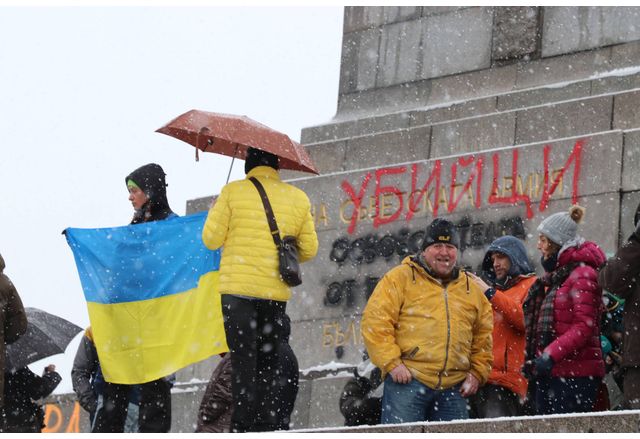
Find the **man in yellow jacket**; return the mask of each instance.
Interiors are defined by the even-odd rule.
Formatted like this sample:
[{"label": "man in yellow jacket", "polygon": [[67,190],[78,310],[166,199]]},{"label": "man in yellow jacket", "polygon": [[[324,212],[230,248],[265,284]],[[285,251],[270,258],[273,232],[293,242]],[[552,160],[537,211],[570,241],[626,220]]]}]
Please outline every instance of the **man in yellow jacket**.
[{"label": "man in yellow jacket", "polygon": [[203,242],[211,250],[223,246],[220,267],[219,289],[222,295],[222,305],[227,343],[231,352],[233,410],[231,432],[268,431],[277,429],[279,404],[276,400],[275,376],[279,368],[278,345],[280,321],[284,318],[286,303],[291,295],[290,287],[280,278],[278,256],[271,233],[260,194],[249,178],[255,177],[263,186],[272,208],[281,237],[296,236],[300,263],[316,256],[318,243],[308,197],[303,191],[280,180],[278,172],[278,156],[249,147],[245,163],[246,178],[226,185],[209,213],[203,229]]},{"label": "man in yellow jacket", "polygon": [[492,308],[482,289],[463,271],[456,267],[459,239],[455,226],[449,221],[437,218],[427,228],[419,254],[405,258],[400,265],[387,272],[376,287],[363,313],[361,328],[366,347],[374,364],[380,368],[385,376],[381,422],[385,424],[424,421],[443,421],[468,418],[466,398],[474,394],[487,379],[492,365]]}]

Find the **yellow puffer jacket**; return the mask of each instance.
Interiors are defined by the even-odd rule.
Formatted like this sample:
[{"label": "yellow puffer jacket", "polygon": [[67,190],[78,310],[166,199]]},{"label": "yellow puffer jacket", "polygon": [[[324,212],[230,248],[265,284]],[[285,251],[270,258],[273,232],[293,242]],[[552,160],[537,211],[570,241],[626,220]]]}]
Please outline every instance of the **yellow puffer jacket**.
[{"label": "yellow puffer jacket", "polygon": [[380,280],[366,306],[361,323],[361,329],[365,344],[373,363],[380,367],[384,375],[403,362],[416,379],[432,389],[447,389],[463,381],[469,371],[483,384],[487,379],[492,365],[492,307],[478,286],[463,271],[445,287],[410,257],[406,257],[400,265],[392,269]]},{"label": "yellow puffer jacket", "polygon": [[224,186],[219,197],[209,212],[202,233],[203,242],[210,250],[223,246],[220,267],[220,293],[225,294],[232,294],[286,302],[291,296],[290,288],[280,279],[277,251],[269,227],[261,198],[256,188],[248,178],[256,177],[264,187],[275,215],[281,237],[291,235],[297,238],[300,263],[312,258],[317,254],[318,243],[308,197],[302,190],[281,181],[277,171],[267,166],[259,166],[252,169],[244,180],[232,182]]}]

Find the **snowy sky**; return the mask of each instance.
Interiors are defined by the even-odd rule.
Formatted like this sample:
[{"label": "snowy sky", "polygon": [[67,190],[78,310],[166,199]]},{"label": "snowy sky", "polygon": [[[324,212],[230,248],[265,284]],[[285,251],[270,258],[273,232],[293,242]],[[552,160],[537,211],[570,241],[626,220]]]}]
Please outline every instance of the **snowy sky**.
[{"label": "snowy sky", "polygon": [[[123,178],[134,169],[151,161],[162,165],[167,175],[169,202],[175,212],[183,216],[187,199],[218,193],[225,181],[231,158],[202,153],[197,163],[193,146],[153,131],[178,115],[191,109],[246,115],[300,140],[300,129],[329,121],[336,114],[343,13],[342,6],[313,7],[18,7],[0,6],[0,169],[1,205],[0,250],[7,264],[5,272],[15,284],[26,306],[39,307],[85,327],[89,319],[72,255],[61,232],[68,227],[107,227],[129,224],[132,212]],[[69,372],[77,341],[68,348],[66,356],[53,357],[65,379],[57,391],[71,391]],[[236,162],[231,180],[244,177],[242,161]],[[33,369],[40,372],[40,362]]]}]

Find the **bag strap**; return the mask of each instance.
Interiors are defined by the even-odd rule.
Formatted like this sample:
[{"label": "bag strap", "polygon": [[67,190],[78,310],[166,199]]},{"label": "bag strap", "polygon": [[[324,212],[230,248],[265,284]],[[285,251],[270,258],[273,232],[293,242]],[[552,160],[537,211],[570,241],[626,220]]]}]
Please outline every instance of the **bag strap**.
[{"label": "bag strap", "polygon": [[254,184],[260,195],[262,200],[265,212],[269,225],[271,232],[272,237],[277,248],[280,248],[281,242],[280,234],[278,228],[273,211],[266,193],[261,183],[254,177],[250,177],[249,180]]}]

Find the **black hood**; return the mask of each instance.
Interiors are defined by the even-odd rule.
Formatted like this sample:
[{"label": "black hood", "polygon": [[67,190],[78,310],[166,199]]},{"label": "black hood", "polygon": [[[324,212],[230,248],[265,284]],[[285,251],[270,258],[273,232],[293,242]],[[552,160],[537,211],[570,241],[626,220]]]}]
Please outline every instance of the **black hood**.
[{"label": "black hood", "polygon": [[640,202],[636,210],[636,212],[634,218],[634,226],[636,226],[637,228],[639,221],[640,223]]},{"label": "black hood", "polygon": [[130,179],[146,194],[149,200],[140,210],[135,212],[132,224],[151,221],[161,220],[166,218],[173,213],[169,205],[166,194],[166,189],[165,174],[161,166],[155,163],[151,163],[140,167],[129,174],[125,179],[125,185]]}]

